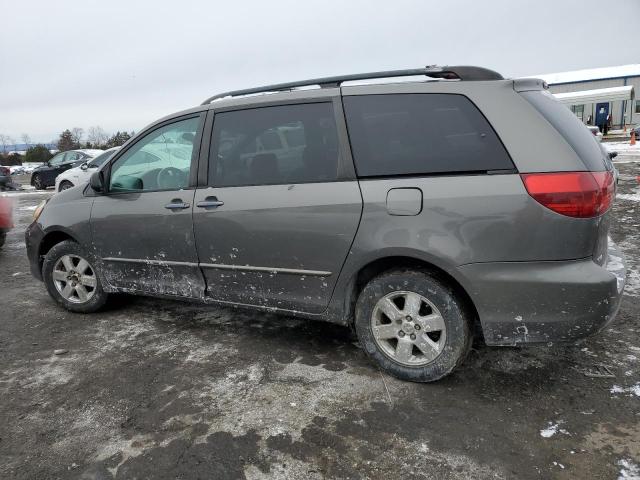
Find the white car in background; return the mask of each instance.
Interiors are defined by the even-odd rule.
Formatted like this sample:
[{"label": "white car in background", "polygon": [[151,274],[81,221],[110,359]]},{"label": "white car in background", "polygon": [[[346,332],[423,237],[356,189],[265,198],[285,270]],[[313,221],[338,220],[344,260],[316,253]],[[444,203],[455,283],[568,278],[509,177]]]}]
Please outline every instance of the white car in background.
[{"label": "white car in background", "polygon": [[600,131],[599,127],[590,125],[587,125],[587,127],[596,138],[596,139],[598,142],[602,142],[603,135]]},{"label": "white car in background", "polygon": [[55,192],[59,192],[75,186],[84,184],[88,182],[91,175],[94,171],[106,161],[116,152],[121,148],[119,147],[114,147],[105,151],[99,155],[77,167],[65,171],[57,176],[55,180]]}]

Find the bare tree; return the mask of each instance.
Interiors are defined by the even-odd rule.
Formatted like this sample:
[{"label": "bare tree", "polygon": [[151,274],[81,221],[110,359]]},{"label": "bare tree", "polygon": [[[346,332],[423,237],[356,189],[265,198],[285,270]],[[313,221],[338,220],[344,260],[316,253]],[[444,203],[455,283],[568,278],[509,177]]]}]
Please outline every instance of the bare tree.
[{"label": "bare tree", "polygon": [[71,130],[71,134],[75,148],[79,148],[81,145],[81,143],[84,132],[83,128],[75,127]]},{"label": "bare tree", "polygon": [[26,133],[22,133],[21,135],[21,139],[24,144],[26,145],[26,149],[28,149],[31,142],[31,140],[30,136]]},{"label": "bare tree", "polygon": [[3,154],[4,153],[6,153],[7,145],[9,144],[10,138],[10,137],[4,134],[0,134],[0,144],[2,147]]},{"label": "bare tree", "polygon": [[87,140],[95,147],[103,146],[109,138],[108,134],[105,131],[102,127],[98,126],[93,126],[88,128]]}]

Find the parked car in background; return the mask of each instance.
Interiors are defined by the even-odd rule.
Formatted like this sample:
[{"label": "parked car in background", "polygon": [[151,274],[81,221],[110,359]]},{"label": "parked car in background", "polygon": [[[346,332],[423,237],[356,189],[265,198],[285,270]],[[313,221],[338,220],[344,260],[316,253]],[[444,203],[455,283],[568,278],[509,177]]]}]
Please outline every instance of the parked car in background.
[{"label": "parked car in background", "polygon": [[25,172],[25,170],[23,166],[21,165],[14,165],[9,167],[10,169],[11,175],[17,175],[24,174]]},{"label": "parked car in background", "polygon": [[103,153],[103,150],[93,149],[77,149],[58,153],[49,161],[33,170],[31,178],[31,185],[38,189],[45,189],[55,185],[55,179],[61,173],[71,168],[78,166],[87,161]]},{"label": "parked car in background", "polygon": [[10,167],[4,166],[0,166],[0,190],[5,190],[12,181]]},{"label": "parked car in background", "polygon": [[4,196],[0,196],[0,248],[4,245],[8,231],[13,227],[13,203],[11,198]]},{"label": "parked car in background", "polygon": [[[530,343],[571,342],[599,332],[616,317],[625,283],[625,261],[608,237],[615,182],[610,160],[579,119],[549,93],[542,79],[506,79],[491,70],[475,67],[432,67],[396,72],[378,72],[281,84],[215,95],[194,108],[170,115],[146,127],[90,177],[89,188],[64,190],[39,207],[25,234],[32,274],[43,281],[52,299],[71,312],[90,313],[104,306],[110,293],[126,292],[253,308],[353,326],[365,353],[387,372],[409,381],[434,381],[447,375],[464,361],[476,330],[488,345],[511,346]],[[421,74],[425,81],[371,84],[370,80]],[[342,85],[360,79],[364,84]]]},{"label": "parked car in background", "polygon": [[587,125],[587,127],[590,131],[596,138],[598,142],[601,142],[603,137],[603,135],[598,126]]},{"label": "parked car in background", "polygon": [[115,147],[105,151],[94,158],[85,162],[78,166],[65,171],[57,176],[55,180],[55,191],[59,192],[75,186],[87,183],[92,173],[114,154],[116,152],[121,148],[119,147]]}]

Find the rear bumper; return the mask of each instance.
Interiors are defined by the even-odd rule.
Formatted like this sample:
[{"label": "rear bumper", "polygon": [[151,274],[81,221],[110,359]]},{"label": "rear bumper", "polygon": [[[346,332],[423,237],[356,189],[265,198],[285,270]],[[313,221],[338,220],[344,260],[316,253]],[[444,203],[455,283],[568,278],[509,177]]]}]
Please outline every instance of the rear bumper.
[{"label": "rear bumper", "polygon": [[513,345],[525,343],[567,342],[577,340],[598,332],[608,325],[615,317],[619,308],[625,283],[626,269],[623,256],[610,241],[607,264],[599,266],[590,259],[569,261],[529,262],[514,262],[471,264],[458,267],[471,287],[467,289],[478,311],[485,340],[488,345]]},{"label": "rear bumper", "polygon": [[36,222],[34,222],[28,226],[25,232],[25,239],[27,254],[30,266],[30,271],[34,277],[42,281],[42,262],[39,255],[40,247],[42,240],[44,237],[44,232],[41,226]]}]

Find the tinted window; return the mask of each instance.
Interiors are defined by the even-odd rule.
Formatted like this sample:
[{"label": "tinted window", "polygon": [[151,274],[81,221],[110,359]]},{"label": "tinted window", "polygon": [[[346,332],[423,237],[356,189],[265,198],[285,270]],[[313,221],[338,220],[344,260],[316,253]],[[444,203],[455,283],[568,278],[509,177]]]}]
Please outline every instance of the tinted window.
[{"label": "tinted window", "polygon": [[215,114],[211,157],[214,162],[209,171],[209,184],[217,186],[230,186],[297,183],[331,181],[337,179],[338,161],[338,142],[332,103],[313,103],[314,104],[278,106],[219,113]]},{"label": "tinted window", "polygon": [[380,176],[497,170],[514,168],[509,156],[490,125],[474,105],[465,96],[448,94],[399,94],[386,95],[348,96],[343,99],[353,154],[359,176]]},{"label": "tinted window", "polygon": [[157,129],[144,136],[115,161],[111,168],[110,191],[119,191],[175,190],[187,187],[195,138],[200,120],[199,116],[170,124]]}]

